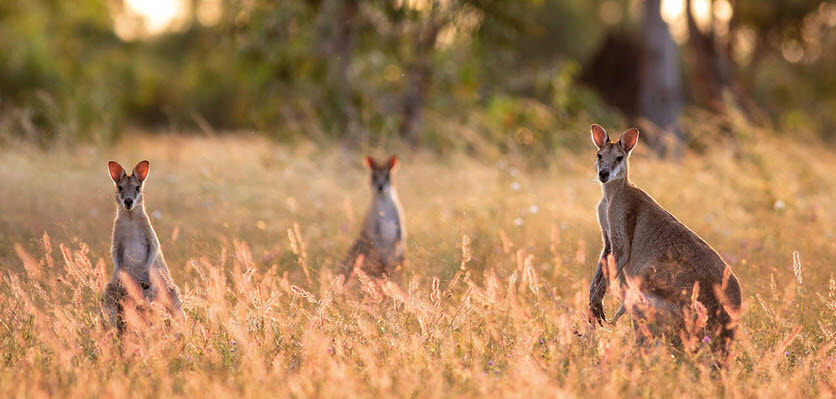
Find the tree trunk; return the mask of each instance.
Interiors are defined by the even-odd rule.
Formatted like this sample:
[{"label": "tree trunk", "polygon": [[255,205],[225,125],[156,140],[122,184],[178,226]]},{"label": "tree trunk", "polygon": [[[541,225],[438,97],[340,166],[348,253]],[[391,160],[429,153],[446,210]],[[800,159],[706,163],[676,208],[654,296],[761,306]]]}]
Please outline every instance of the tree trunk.
[{"label": "tree trunk", "polygon": [[415,46],[414,59],[407,69],[407,82],[404,91],[402,106],[402,116],[400,130],[401,136],[414,143],[419,141],[422,125],[422,109],[427,92],[431,84],[432,74],[432,67],[431,52],[435,46],[438,34],[442,28],[442,24],[437,22],[430,22],[420,34]]},{"label": "tree trunk", "polygon": [[693,89],[697,102],[708,106],[721,112],[723,108],[723,94],[725,90],[732,87],[732,69],[730,61],[724,51],[718,48],[713,28],[707,33],[701,31],[697,25],[691,9],[692,0],[686,0],[686,13],[689,36],[688,43],[693,59],[691,72]]},{"label": "tree trunk", "polygon": [[358,0],[333,0],[334,29],[328,51],[330,55],[326,61],[328,65],[328,77],[330,92],[336,111],[338,133],[346,136],[351,140],[358,139],[357,113],[352,96],[352,88],[349,79],[349,71],[351,63],[355,22],[358,12]]},{"label": "tree trunk", "polygon": [[676,123],[683,101],[682,89],[678,51],[667,25],[662,18],[660,8],[661,0],[645,0],[641,33],[642,53],[640,67],[638,102],[639,114],[642,118],[642,127],[650,144],[660,156],[665,156],[672,145],[676,155],[680,151],[683,139],[681,132]]}]

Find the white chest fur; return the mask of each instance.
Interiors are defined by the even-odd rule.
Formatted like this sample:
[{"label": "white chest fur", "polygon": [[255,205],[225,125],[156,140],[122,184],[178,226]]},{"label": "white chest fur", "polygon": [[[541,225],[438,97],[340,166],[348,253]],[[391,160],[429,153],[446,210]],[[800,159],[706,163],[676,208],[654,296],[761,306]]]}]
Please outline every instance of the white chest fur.
[{"label": "white chest fur", "polygon": [[377,220],[376,233],[377,241],[384,245],[391,245],[395,243],[400,239],[399,234],[399,221],[395,218],[381,218]]},{"label": "white chest fur", "polygon": [[395,196],[385,196],[374,200],[367,216],[366,227],[366,233],[372,240],[375,246],[379,250],[384,250],[393,246],[404,238],[404,233],[401,218],[400,209]]},{"label": "white chest fur", "polygon": [[152,249],[151,237],[148,231],[149,227],[142,218],[125,218],[123,219],[117,219],[114,235],[115,243],[117,251],[115,255],[119,258],[121,262],[120,266],[127,272],[137,277],[143,276],[146,272],[145,268],[149,262],[149,253]]},{"label": "white chest fur", "polygon": [[122,244],[122,262],[127,267],[138,267],[143,265],[147,261],[149,248],[147,241],[141,234],[128,234]]}]

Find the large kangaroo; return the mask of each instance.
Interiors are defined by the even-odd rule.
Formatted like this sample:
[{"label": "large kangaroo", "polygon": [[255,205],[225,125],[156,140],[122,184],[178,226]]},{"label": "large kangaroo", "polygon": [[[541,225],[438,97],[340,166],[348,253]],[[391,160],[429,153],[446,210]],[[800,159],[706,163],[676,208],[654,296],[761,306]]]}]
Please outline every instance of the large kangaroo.
[{"label": "large kangaroo", "polygon": [[365,166],[370,171],[372,197],[359,238],[355,242],[343,262],[341,272],[348,280],[358,261],[358,257],[362,256],[361,270],[373,277],[388,277],[397,281],[403,262],[405,254],[406,230],[404,225],[403,211],[393,183],[393,176],[398,166],[398,156],[392,156],[384,163],[380,163],[371,157],[365,157]]},{"label": "large kangaroo", "polygon": [[165,308],[176,318],[183,318],[184,314],[179,297],[179,290],[170,275],[156,234],[145,211],[143,196],[143,184],[148,174],[150,165],[148,161],[143,161],[137,164],[131,175],[127,175],[121,165],[111,160],[108,164],[109,173],[116,187],[117,214],[114,222],[111,249],[114,266],[113,277],[106,287],[103,305],[111,322],[117,326],[120,333],[125,329],[124,312],[122,305],[129,292],[125,285],[132,284],[150,302],[162,297]]},{"label": "large kangaroo", "polygon": [[[632,292],[637,293],[638,298],[624,302],[615,317],[615,321],[625,310],[632,315],[634,328],[639,332],[657,335],[665,334],[677,341],[680,333],[694,315],[693,288],[698,285],[698,295],[696,299],[706,310],[707,321],[700,333],[712,341],[712,348],[725,355],[729,344],[734,337],[741,300],[741,290],[737,279],[717,252],[695,233],[687,228],[646,193],[631,183],[628,177],[628,158],[638,141],[639,132],[636,128],[625,131],[618,142],[611,141],[603,127],[593,124],[591,128],[592,138],[598,148],[596,170],[603,189],[603,197],[597,207],[604,247],[590,287],[590,311],[599,322],[605,320],[602,301],[610,279],[617,277],[622,288],[632,281]],[[614,257],[614,271],[610,267],[609,257]]]}]

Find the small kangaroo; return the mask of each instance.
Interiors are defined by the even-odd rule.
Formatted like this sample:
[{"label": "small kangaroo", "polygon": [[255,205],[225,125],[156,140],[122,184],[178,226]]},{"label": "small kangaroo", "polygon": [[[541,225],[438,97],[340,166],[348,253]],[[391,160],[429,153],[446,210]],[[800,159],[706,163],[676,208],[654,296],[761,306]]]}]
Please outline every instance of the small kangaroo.
[{"label": "small kangaroo", "polygon": [[397,279],[404,260],[405,252],[406,231],[403,222],[403,211],[394,186],[392,178],[399,165],[398,156],[392,156],[384,163],[379,163],[372,157],[365,157],[365,165],[371,176],[370,180],[372,197],[359,238],[355,241],[343,263],[341,272],[348,281],[359,256],[363,256],[361,269],[370,276]]},{"label": "small kangaroo", "polygon": [[179,297],[179,290],[171,277],[161,250],[159,241],[146,213],[143,200],[143,184],[148,175],[150,165],[148,161],[139,162],[128,176],[121,165],[111,160],[108,164],[109,173],[116,187],[117,212],[113,228],[111,253],[114,264],[114,271],[111,281],[107,284],[103,301],[110,322],[116,325],[120,333],[124,331],[125,323],[122,302],[129,293],[119,275],[128,276],[148,301],[154,301],[162,294],[163,303],[169,312],[176,318],[183,318],[184,314]]},{"label": "small kangaroo", "polygon": [[741,290],[737,279],[717,252],[695,233],[687,228],[646,193],[631,183],[628,177],[628,158],[638,141],[639,131],[633,128],[624,132],[619,141],[613,142],[601,126],[595,124],[591,126],[592,140],[598,148],[596,170],[603,189],[603,197],[597,207],[604,247],[590,287],[590,311],[599,323],[606,320],[601,301],[607,290],[610,255],[614,258],[615,274],[621,286],[628,280],[637,282],[641,305],[625,301],[614,317],[613,324],[626,310],[633,316],[633,327],[639,331],[642,322],[655,322],[657,328],[666,330],[675,341],[685,322],[685,309],[692,305],[692,292],[697,282],[699,287],[697,300],[706,308],[705,336],[712,340],[712,349],[726,355],[728,345],[734,338],[741,301]]}]

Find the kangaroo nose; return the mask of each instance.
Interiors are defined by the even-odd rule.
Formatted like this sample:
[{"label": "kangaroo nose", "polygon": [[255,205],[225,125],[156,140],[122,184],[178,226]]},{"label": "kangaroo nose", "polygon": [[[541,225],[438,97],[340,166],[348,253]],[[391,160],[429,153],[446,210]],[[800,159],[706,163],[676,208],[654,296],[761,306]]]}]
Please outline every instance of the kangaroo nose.
[{"label": "kangaroo nose", "polygon": [[133,200],[131,199],[126,199],[125,198],[124,203],[126,207],[126,208],[130,209],[133,203]]},{"label": "kangaroo nose", "polygon": [[599,172],[599,180],[605,183],[610,174],[610,172],[605,170],[603,170]]},{"label": "kangaroo nose", "polygon": [[378,187],[377,188],[379,192],[382,192],[384,189],[384,185],[380,184],[376,186]]}]

